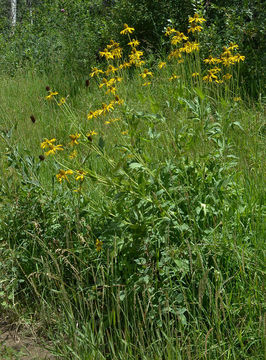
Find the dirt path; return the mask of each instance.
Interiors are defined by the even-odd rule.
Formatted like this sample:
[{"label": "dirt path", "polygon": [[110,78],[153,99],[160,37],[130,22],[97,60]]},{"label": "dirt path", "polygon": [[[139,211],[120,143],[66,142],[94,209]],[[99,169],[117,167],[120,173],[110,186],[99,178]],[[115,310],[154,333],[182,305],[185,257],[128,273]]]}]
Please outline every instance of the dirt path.
[{"label": "dirt path", "polygon": [[38,343],[38,339],[29,332],[24,329],[20,330],[16,326],[6,322],[0,319],[0,360],[55,360],[55,357],[53,356],[45,349]]}]

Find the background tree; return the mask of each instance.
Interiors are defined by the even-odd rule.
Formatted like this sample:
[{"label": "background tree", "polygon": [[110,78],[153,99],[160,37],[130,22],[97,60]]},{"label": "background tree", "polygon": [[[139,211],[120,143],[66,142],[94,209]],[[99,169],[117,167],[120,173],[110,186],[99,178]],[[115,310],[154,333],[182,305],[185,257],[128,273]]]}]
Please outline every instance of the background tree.
[{"label": "background tree", "polygon": [[10,12],[11,16],[11,26],[14,28],[16,24],[17,12],[17,0],[10,0],[11,6],[10,4],[11,14]]}]

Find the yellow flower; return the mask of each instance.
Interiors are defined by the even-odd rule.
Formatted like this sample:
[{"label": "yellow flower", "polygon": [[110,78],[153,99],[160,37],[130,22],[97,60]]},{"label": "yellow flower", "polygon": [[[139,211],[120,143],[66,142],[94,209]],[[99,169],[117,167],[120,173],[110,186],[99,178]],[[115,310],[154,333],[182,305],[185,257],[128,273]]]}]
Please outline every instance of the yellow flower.
[{"label": "yellow flower", "polygon": [[230,43],[228,49],[228,50],[232,50],[237,49],[240,47],[236,44],[232,43]]},{"label": "yellow flower", "polygon": [[194,72],[193,74],[192,72],[192,77],[196,77],[200,75],[199,74],[198,72]]},{"label": "yellow flower", "polygon": [[199,51],[199,43],[195,42],[191,42],[187,41],[181,49],[180,47],[179,51],[182,53],[183,52],[187,53],[187,54],[192,52],[195,51]]},{"label": "yellow flower", "polygon": [[111,50],[111,56],[114,58],[120,59],[122,56],[122,48],[118,47],[116,48]]},{"label": "yellow flower", "polygon": [[200,24],[206,21],[207,20],[201,17],[198,17],[200,16],[196,13],[195,12],[194,17],[189,17],[189,22],[190,24],[195,23],[200,23]]},{"label": "yellow flower", "polygon": [[132,50],[130,54],[129,53],[129,58],[131,62],[135,63],[136,61],[141,60],[142,55],[143,57],[143,52],[136,49],[137,48],[132,48]]},{"label": "yellow flower", "polygon": [[205,62],[203,63],[210,64],[217,64],[222,62],[222,60],[218,58],[213,58],[210,54],[209,58],[202,60]]},{"label": "yellow flower", "polygon": [[107,121],[105,121],[106,126],[107,125],[120,120],[120,118],[115,118],[111,119]]},{"label": "yellow flower", "polygon": [[138,40],[134,39],[132,41],[127,44],[132,47],[137,47],[140,43]]},{"label": "yellow flower", "polygon": [[60,103],[59,101],[58,106],[60,106],[64,104],[65,104],[66,100],[66,99],[62,97],[60,100]]},{"label": "yellow flower", "polygon": [[121,105],[125,102],[124,101],[123,99],[119,99],[121,98],[117,95],[116,94],[115,99],[113,102],[114,104]]},{"label": "yellow flower", "polygon": [[177,30],[173,29],[175,28],[167,27],[165,34],[165,36],[169,36],[175,33],[177,33]]},{"label": "yellow flower", "polygon": [[50,139],[45,138],[45,140],[40,144],[42,145],[40,145],[42,149],[44,149],[48,147],[53,144],[56,140],[55,138],[48,140]]},{"label": "yellow flower", "polygon": [[136,67],[139,67],[145,64],[145,61],[141,60],[137,60],[134,62]]},{"label": "yellow flower", "polygon": [[107,44],[107,49],[112,49],[114,47],[119,47],[119,43],[115,42],[114,40],[110,40],[110,44],[108,46]]},{"label": "yellow flower", "polygon": [[198,25],[194,22],[192,22],[188,30],[188,33],[192,32],[193,33],[197,31],[200,32],[203,28],[202,26]]},{"label": "yellow flower", "polygon": [[124,24],[124,29],[119,33],[123,35],[128,34],[130,34],[134,32],[135,30],[134,28],[130,28],[127,24]]},{"label": "yellow flower", "polygon": [[46,100],[50,100],[56,95],[58,95],[58,92],[54,91],[56,92],[50,91],[49,90],[49,95],[45,97]]},{"label": "yellow flower", "polygon": [[145,69],[144,68],[143,73],[139,74],[143,79],[147,77],[147,76],[151,76],[152,78],[153,74],[153,73],[147,69]]},{"label": "yellow flower", "polygon": [[76,144],[79,144],[77,140],[79,139],[81,135],[77,133],[75,134],[73,134],[69,135],[70,140],[72,141],[70,143],[72,147],[73,146]]},{"label": "yellow flower", "polygon": [[184,40],[188,40],[188,37],[184,35],[184,33],[177,31],[175,36],[172,37],[171,42],[172,45],[176,45]]},{"label": "yellow flower", "polygon": [[102,109],[98,109],[98,110],[93,111],[95,112],[90,111],[87,117],[88,119],[89,120],[93,118],[96,118],[102,115],[103,114],[104,114],[103,110]]},{"label": "yellow flower", "polygon": [[245,56],[239,55],[241,54],[236,54],[235,59],[236,62],[244,61],[245,60]]},{"label": "yellow flower", "polygon": [[117,90],[114,86],[111,86],[111,88],[110,86],[106,92],[106,94],[110,93],[115,94]]},{"label": "yellow flower", "polygon": [[114,57],[112,53],[106,49],[103,50],[105,51],[100,51],[99,53],[101,57],[105,57],[107,59],[105,60],[114,59]]},{"label": "yellow flower", "polygon": [[53,155],[55,155],[56,151],[62,151],[63,149],[62,145],[55,145],[51,144],[50,146],[49,144],[49,150],[46,152],[45,153],[46,156]]},{"label": "yellow flower", "polygon": [[235,97],[232,99],[236,102],[243,100],[240,98],[242,97]]},{"label": "yellow flower", "polygon": [[232,54],[229,48],[223,47],[223,52],[221,56],[224,57],[231,57],[232,55]]},{"label": "yellow flower", "polygon": [[96,244],[95,242],[97,252],[100,252],[102,249],[103,242],[101,240],[97,239],[96,240]]},{"label": "yellow flower", "polygon": [[169,79],[169,81],[171,81],[175,79],[179,79],[181,76],[173,74]]},{"label": "yellow flower", "polygon": [[141,85],[143,86],[147,86],[151,85],[151,82],[145,82],[145,83]]},{"label": "yellow flower", "polygon": [[123,135],[127,135],[128,134],[128,130],[124,131],[122,131],[121,134]]},{"label": "yellow flower", "polygon": [[215,74],[221,71],[221,68],[216,67],[214,68],[213,68],[207,71],[211,72],[209,73]]},{"label": "yellow flower", "polygon": [[105,72],[105,73],[107,76],[111,73],[115,73],[118,69],[119,68],[115,68],[113,65],[109,65],[106,71]]},{"label": "yellow flower", "polygon": [[112,101],[111,103],[107,105],[108,104],[103,103],[102,105],[103,113],[106,114],[104,113],[109,112],[113,110],[114,110],[114,105]]},{"label": "yellow flower", "polygon": [[93,130],[91,131],[89,131],[86,136],[89,137],[99,134]]},{"label": "yellow flower", "polygon": [[99,88],[103,88],[101,87],[106,86],[108,85],[108,81],[105,77],[104,79],[103,77],[102,82],[99,86]]},{"label": "yellow flower", "polygon": [[222,64],[225,66],[229,66],[234,64],[235,62],[234,56],[229,56],[231,57],[224,57],[220,58],[222,59]]},{"label": "yellow flower", "polygon": [[69,154],[69,159],[74,159],[77,155],[77,150],[73,150],[75,151],[71,152],[70,156]]},{"label": "yellow flower", "polygon": [[88,175],[86,174],[88,173],[82,170],[78,170],[76,171],[77,175],[75,176],[75,180],[78,181],[80,180],[82,183],[84,180],[85,175]]},{"label": "yellow flower", "polygon": [[214,81],[218,84],[224,83],[223,82],[223,80],[221,79],[217,79]]},{"label": "yellow flower", "polygon": [[171,58],[181,58],[182,56],[181,51],[180,53],[179,49],[174,49],[176,50],[171,51],[169,55],[168,56],[169,61]]},{"label": "yellow flower", "polygon": [[91,111],[90,111],[87,117],[88,119],[89,120],[93,118],[95,116],[92,114],[95,114]]},{"label": "yellow flower", "polygon": [[209,72],[206,76],[203,77],[203,81],[205,81],[212,82],[214,78],[215,81],[216,80],[219,78],[214,74]]},{"label": "yellow flower", "polygon": [[95,67],[92,69],[92,72],[90,74],[91,77],[94,77],[94,75],[97,75],[101,73],[105,73],[103,71]]},{"label": "yellow flower", "polygon": [[73,174],[73,171],[71,170],[66,170],[66,171],[61,169],[57,175],[56,173],[57,180],[61,183],[63,179],[67,180],[69,182],[67,175],[69,175]]},{"label": "yellow flower", "polygon": [[232,78],[232,74],[226,73],[228,74],[223,75],[223,78],[226,80],[228,80]]},{"label": "yellow flower", "polygon": [[217,76],[216,75],[217,73],[221,71],[221,69],[217,67],[214,68],[209,70],[208,69],[208,73],[207,75],[203,77],[203,81],[213,82],[211,81],[215,80],[216,82],[219,81]]},{"label": "yellow flower", "polygon": [[158,68],[161,69],[166,66],[166,62],[162,62],[162,61],[158,64]]},{"label": "yellow flower", "polygon": [[127,68],[131,67],[132,63],[128,62],[126,62],[124,63],[119,65],[119,69],[123,70],[121,69],[126,68]]}]

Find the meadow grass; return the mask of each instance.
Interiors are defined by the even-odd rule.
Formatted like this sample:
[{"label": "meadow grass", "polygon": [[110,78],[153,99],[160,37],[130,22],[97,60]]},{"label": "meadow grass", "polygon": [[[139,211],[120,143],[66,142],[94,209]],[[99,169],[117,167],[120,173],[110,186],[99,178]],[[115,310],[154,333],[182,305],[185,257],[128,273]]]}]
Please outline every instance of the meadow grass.
[{"label": "meadow grass", "polygon": [[[116,94],[108,93],[102,77],[90,76],[86,86],[85,79],[70,79],[57,73],[49,75],[32,72],[20,72],[13,78],[2,75],[0,93],[1,101],[1,237],[0,258],[2,311],[29,312],[42,323],[41,330],[55,344],[51,350],[60,358],[74,359],[263,359],[264,314],[263,310],[264,180],[264,141],[265,121],[262,101],[255,103],[241,95],[236,71],[231,85],[202,81],[210,73],[202,67],[200,56],[188,53],[184,63],[173,62],[160,69],[155,63],[116,73],[124,80],[116,82]],[[46,153],[56,145],[62,145],[64,151],[56,150],[54,155]],[[113,100],[113,110],[103,111]],[[107,70],[104,61],[98,69]],[[70,159],[73,150],[77,150],[77,156]],[[197,70],[201,77],[191,76]],[[60,93],[51,96],[51,91]]]}]

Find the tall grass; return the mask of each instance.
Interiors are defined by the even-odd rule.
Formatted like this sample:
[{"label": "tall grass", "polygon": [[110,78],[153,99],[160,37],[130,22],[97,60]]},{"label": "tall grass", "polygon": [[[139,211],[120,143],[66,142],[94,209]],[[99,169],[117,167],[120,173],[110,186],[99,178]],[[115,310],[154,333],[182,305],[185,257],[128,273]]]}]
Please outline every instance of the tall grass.
[{"label": "tall grass", "polygon": [[[170,62],[160,70],[155,63],[116,72],[124,79],[116,84],[118,99],[103,86],[103,76],[89,81],[75,79],[75,91],[71,88],[69,80],[56,74],[49,76],[33,73],[19,74],[14,78],[2,77],[0,90],[2,119],[1,124],[1,236],[0,257],[2,310],[19,312],[26,308],[41,320],[43,332],[55,343],[52,350],[59,358],[71,359],[263,359],[263,208],[264,202],[263,161],[264,129],[263,104],[240,100],[240,90],[236,71],[231,85],[203,81],[203,77],[210,74],[204,67],[199,54],[187,53],[184,63]],[[54,148],[47,141],[53,139],[65,149],[52,155],[46,153]],[[113,101],[114,110],[95,117],[95,111],[104,109],[103,103],[109,104]],[[73,150],[77,150],[77,156],[70,159]],[[52,91],[59,91],[58,95],[49,96]],[[107,71],[103,62],[99,69]],[[116,67],[123,63],[118,57]],[[191,77],[196,70],[200,76]]]}]

